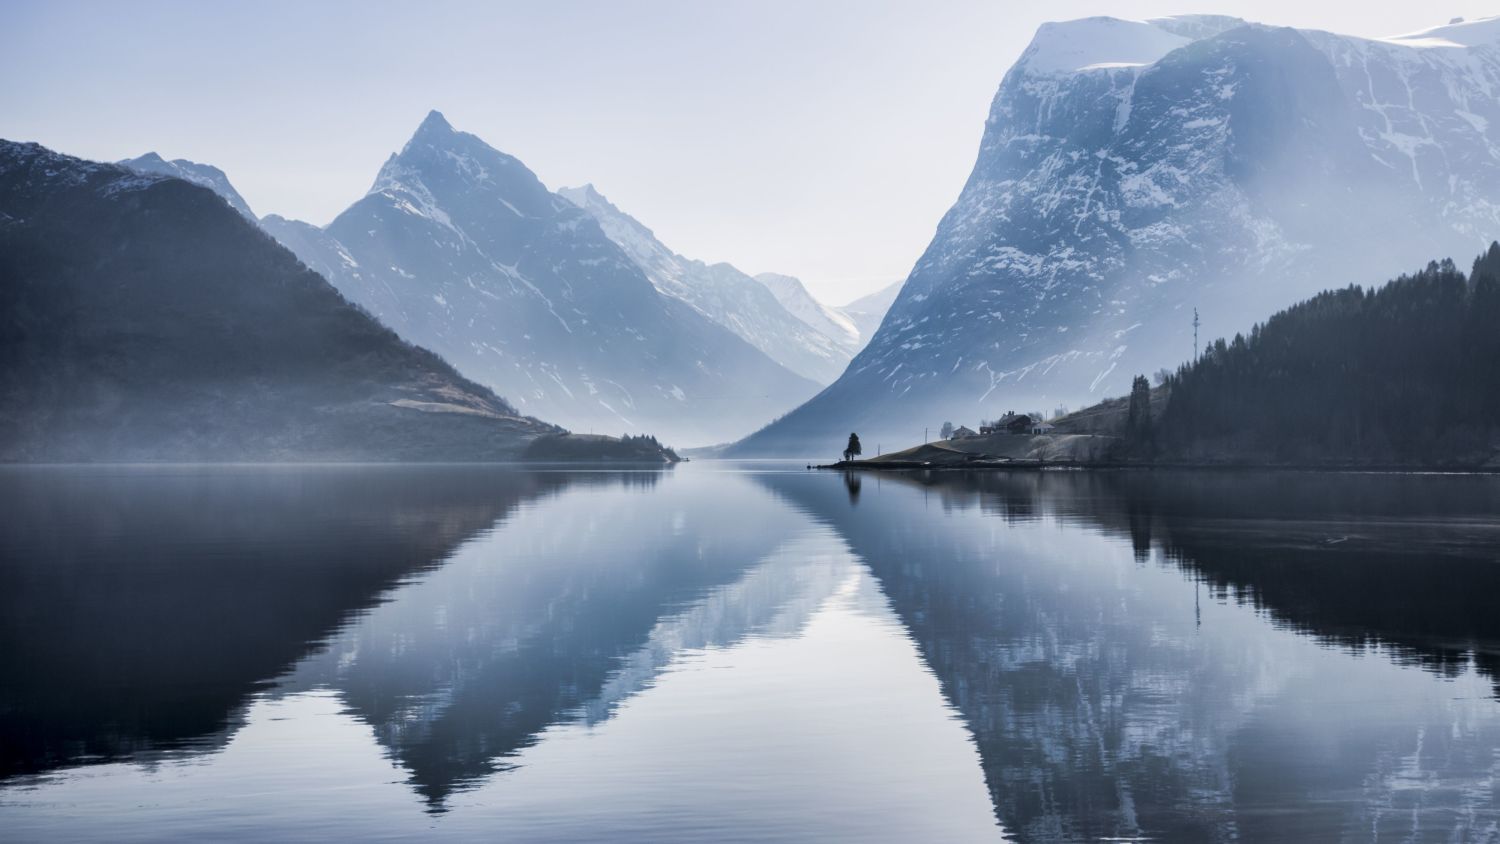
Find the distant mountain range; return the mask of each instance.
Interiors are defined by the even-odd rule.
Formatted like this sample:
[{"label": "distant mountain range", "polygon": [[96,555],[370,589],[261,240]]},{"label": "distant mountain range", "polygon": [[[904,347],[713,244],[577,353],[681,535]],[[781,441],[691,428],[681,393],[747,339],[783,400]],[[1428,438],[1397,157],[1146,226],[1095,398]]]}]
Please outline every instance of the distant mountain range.
[{"label": "distant mountain range", "polygon": [[558,422],[576,431],[654,433],[670,443],[709,443],[741,435],[811,395],[819,385],[785,367],[684,299],[661,294],[634,259],[604,233],[595,217],[544,186],[521,162],[452,127],[434,111],[400,152],[386,161],[369,193],[323,229],[270,215],[261,225],[347,295],[407,339],[436,350],[466,374],[512,400],[521,411]]},{"label": "distant mountain range", "polygon": [[[859,349],[863,349],[873,337],[898,296],[904,284],[904,280],[898,280],[876,291],[856,299],[848,304],[831,309],[853,324],[858,334],[859,342]],[[766,276],[759,277],[764,281]]]},{"label": "distant mountain range", "polygon": [[[29,144],[0,141],[0,349],[0,460],[42,462],[90,461],[491,460],[517,458],[561,429],[522,415],[490,390],[464,378],[431,351],[409,345],[356,306],[245,218],[249,210],[181,177],[182,162],[165,165],[170,175],[84,161]],[[648,443],[630,443],[628,451],[651,451]]]},{"label": "distant mountain range", "polygon": [[712,321],[724,327],[794,373],[822,385],[830,383],[840,375],[857,349],[857,338],[838,328],[827,330],[793,311],[765,284],[726,263],[710,264],[680,256],[661,243],[647,227],[612,204],[591,185],[559,190],[559,194],[593,216],[605,234],[627,254],[661,294],[686,303]]},{"label": "distant mountain range", "polygon": [[1044,25],[998,88],[971,176],[873,338],[840,379],[808,403],[732,449],[739,454],[835,454],[851,430],[890,442],[909,442],[945,421],[968,424],[1013,409],[1082,405],[1126,390],[1132,375],[1175,366],[1193,355],[1196,307],[1204,337],[1228,335],[1323,287],[1383,280],[1391,267],[1417,265],[1432,255],[1472,255],[1500,231],[1500,31],[1500,18],[1452,24],[1404,37],[1376,40],[1258,25],[1223,16],[1188,16],[1144,21],[1093,18]]},{"label": "distant mountain range", "polygon": [[832,382],[873,332],[899,285],[852,303],[847,311],[818,303],[794,277],[772,274],[752,277],[727,264],[708,264],[673,253],[645,226],[612,204],[590,185],[550,193],[520,162],[459,131],[435,111],[382,170],[369,194],[325,228],[270,215],[258,220],[222,171],[212,166],[150,153],[120,163],[141,172],[177,177],[210,188],[405,339],[436,349],[464,373],[512,399],[522,411],[565,424],[576,431],[653,432],[672,442],[722,442],[747,433]]}]

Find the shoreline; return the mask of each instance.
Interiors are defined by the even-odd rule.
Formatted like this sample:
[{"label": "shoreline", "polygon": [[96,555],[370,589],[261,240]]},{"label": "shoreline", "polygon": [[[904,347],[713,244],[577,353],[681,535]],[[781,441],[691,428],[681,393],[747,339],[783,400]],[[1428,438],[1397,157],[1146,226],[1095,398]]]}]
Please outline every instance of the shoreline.
[{"label": "shoreline", "polygon": [[839,461],[829,464],[809,464],[808,468],[817,470],[932,471],[1131,471],[1271,471],[1387,474],[1500,474],[1500,466],[1489,465],[1362,464],[1268,463],[1238,462],[1227,463],[1182,461],[1142,463],[1121,461],[1050,461],[1018,459],[1014,460],[978,460],[959,463],[935,463],[923,461]]}]

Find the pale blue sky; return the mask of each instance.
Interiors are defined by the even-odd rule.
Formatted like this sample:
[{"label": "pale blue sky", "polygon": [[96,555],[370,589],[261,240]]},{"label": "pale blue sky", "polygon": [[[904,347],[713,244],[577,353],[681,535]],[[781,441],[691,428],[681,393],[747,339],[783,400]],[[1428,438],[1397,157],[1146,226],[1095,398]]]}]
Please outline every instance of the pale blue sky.
[{"label": "pale blue sky", "polygon": [[1259,21],[1367,35],[1389,35],[1498,11],[1468,0],[1431,4],[1377,0],[1221,2],[825,2],[765,0],[698,2],[267,2],[0,2],[0,138],[36,141],[84,158],[117,159],[153,150],[222,167],[258,213],[275,213],[323,224],[364,193],[386,155],[399,148],[430,108],[441,109],[453,124],[522,159],[552,188],[589,181],[686,256],[801,276],[818,295],[837,304],[906,275],[969,172],[990,99],[1002,76],[1042,21],[1102,14],[1133,18],[1193,12],[1228,13]]}]

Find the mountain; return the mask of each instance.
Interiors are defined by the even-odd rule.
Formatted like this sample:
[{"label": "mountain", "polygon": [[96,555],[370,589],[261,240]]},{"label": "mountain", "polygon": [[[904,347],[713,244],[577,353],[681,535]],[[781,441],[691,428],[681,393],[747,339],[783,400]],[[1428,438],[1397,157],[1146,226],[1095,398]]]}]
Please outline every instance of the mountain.
[{"label": "mountain", "polygon": [[862,345],[862,339],[868,339],[868,334],[862,336],[856,324],[846,315],[817,301],[798,278],[776,273],[759,273],[753,279],[769,290],[785,310],[802,322],[848,351],[851,357]]},{"label": "mountain", "polygon": [[248,204],[233,186],[223,171],[216,167],[183,159],[164,160],[156,152],[149,152],[136,158],[116,162],[121,166],[137,172],[178,178],[208,188],[221,197],[246,218],[254,222],[257,218]]},{"label": "mountain", "polygon": [[677,298],[661,295],[638,267],[603,231],[592,216],[548,189],[520,161],[452,128],[440,113],[431,112],[407,144],[382,167],[371,190],[323,229],[275,217],[262,219],[263,227],[343,292],[406,339],[437,351],[466,375],[506,395],[523,412],[556,421],[578,431],[653,433],[672,443],[708,443],[739,435],[810,396],[817,388]]},{"label": "mountain", "polygon": [[407,344],[352,303],[212,192],[188,181],[60,155],[35,144],[0,141],[0,394],[0,461],[491,460],[513,458],[560,429],[523,416],[493,392],[463,378],[435,354]]},{"label": "mountain", "polygon": [[901,280],[835,309],[837,313],[843,316],[853,323],[859,335],[861,350],[875,334],[899,294],[905,280]]},{"label": "mountain", "polygon": [[786,368],[819,384],[829,384],[842,373],[856,349],[803,320],[762,283],[726,263],[709,264],[683,257],[663,245],[647,227],[611,203],[590,184],[581,187],[560,189],[559,194],[590,214],[598,222],[603,232],[631,258],[661,294],[684,302],[714,322],[726,328]]},{"label": "mountain", "polygon": [[1230,334],[1327,285],[1326,280],[1378,282],[1390,266],[1412,266],[1435,254],[1461,254],[1483,248],[1500,224],[1500,21],[1492,18],[1381,41],[1263,26],[1216,15],[1137,21],[1096,18],[1044,25],[1001,84],[992,105],[973,171],[875,336],[841,378],[816,398],[739,445],[738,453],[832,452],[851,429],[893,441],[911,440],[923,426],[975,420],[1011,408],[1085,404],[1125,392],[1132,374],[1173,367],[1194,352],[1194,307],[1208,336]]}]

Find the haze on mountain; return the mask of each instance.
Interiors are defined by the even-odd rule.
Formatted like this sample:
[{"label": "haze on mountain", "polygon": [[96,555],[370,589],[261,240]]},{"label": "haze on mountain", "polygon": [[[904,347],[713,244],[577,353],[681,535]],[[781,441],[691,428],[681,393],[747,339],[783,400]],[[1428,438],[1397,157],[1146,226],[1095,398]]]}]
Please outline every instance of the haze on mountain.
[{"label": "haze on mountain", "polygon": [[733,448],[737,454],[833,454],[852,429],[868,441],[908,444],[945,421],[971,424],[1011,409],[1081,405],[1125,392],[1134,374],[1174,367],[1193,355],[1195,306],[1202,314],[1202,336],[1232,335],[1287,304],[1328,287],[1379,282],[1393,266],[1416,266],[1432,255],[1472,255],[1500,230],[1500,31],[1500,18],[1458,22],[1408,36],[1379,40],[1251,24],[1229,17],[1202,15],[1140,21],[1094,18],[1044,25],[998,88],[972,174],[871,341],[840,379],[809,402]]},{"label": "haze on mountain", "polygon": [[[0,141],[0,350],[0,460],[36,462],[100,461],[497,460],[518,457],[561,429],[522,415],[488,389],[464,378],[432,352],[410,345],[347,300],[217,194],[177,176],[178,162],[164,175],[66,157],[35,144]],[[650,452],[647,443],[631,442],[627,451]]]},{"label": "haze on mountain", "polygon": [[523,163],[452,127],[439,112],[431,112],[399,154],[393,154],[377,176],[370,192],[324,228],[269,215],[261,225],[344,293],[408,340],[438,351],[466,375],[506,396],[522,412],[553,420],[576,431],[651,432],[674,444],[708,444],[742,435],[810,396],[818,384],[794,373],[682,300],[663,295],[589,214],[545,187]]},{"label": "haze on mountain", "polygon": [[830,383],[842,373],[854,353],[854,339],[831,334],[795,315],[766,285],[726,263],[707,264],[678,255],[658,240],[650,229],[608,201],[591,183],[581,187],[560,189],[557,193],[590,214],[599,224],[604,233],[628,255],[661,294],[682,301],[752,345],[784,367],[823,386]]},{"label": "haze on mountain", "polygon": [[876,291],[860,297],[847,304],[833,309],[853,324],[860,339],[860,350],[869,343],[897,298],[905,280],[898,280]]},{"label": "haze on mountain", "polygon": [[755,281],[767,288],[785,310],[799,320],[849,351],[851,356],[868,340],[868,333],[862,336],[857,325],[846,315],[835,308],[825,305],[814,298],[799,278],[777,273],[760,273],[754,276]]}]

